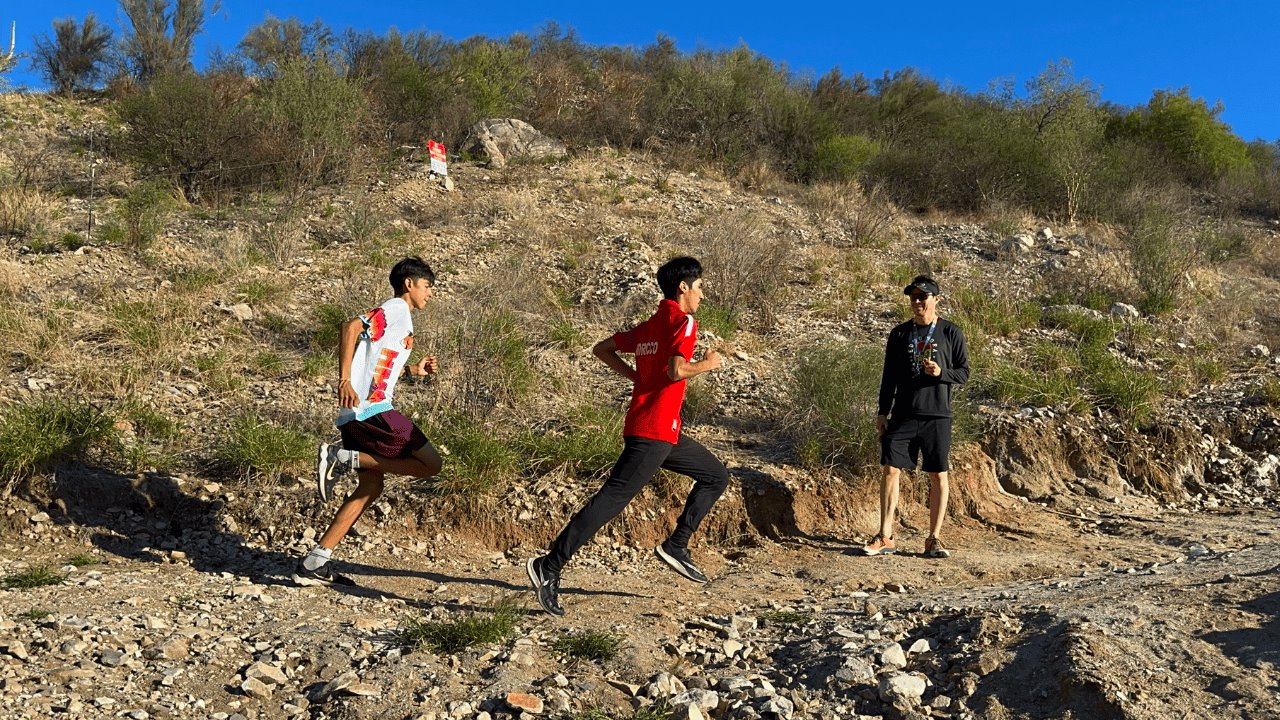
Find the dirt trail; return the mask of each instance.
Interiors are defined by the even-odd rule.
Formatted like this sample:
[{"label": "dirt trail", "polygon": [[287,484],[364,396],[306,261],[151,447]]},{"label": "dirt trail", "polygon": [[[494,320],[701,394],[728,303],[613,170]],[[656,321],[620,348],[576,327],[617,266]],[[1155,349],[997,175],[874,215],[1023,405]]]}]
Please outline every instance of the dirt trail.
[{"label": "dirt trail", "polygon": [[[361,584],[350,591],[292,587],[287,574],[301,538],[287,546],[208,541],[209,557],[221,552],[220,570],[189,541],[176,556],[161,531],[132,542],[99,528],[42,521],[1,547],[0,575],[25,565],[59,565],[72,555],[94,549],[103,564],[77,569],[64,585],[0,592],[0,697],[23,718],[77,711],[81,717],[106,717],[137,708],[152,717],[432,717],[443,718],[462,701],[473,704],[457,717],[478,717],[482,701],[515,689],[553,696],[552,676],[566,675],[564,717],[596,708],[614,717],[629,717],[635,701],[617,687],[623,681],[641,685],[663,672],[713,680],[731,673],[767,678],[794,702],[794,717],[1186,718],[1269,718],[1280,712],[1280,534],[1275,510],[1167,511],[1146,500],[1126,498],[1122,504],[1081,499],[1068,514],[1022,502],[1000,527],[962,521],[950,533],[956,556],[943,562],[918,556],[921,533],[906,527],[899,556],[867,559],[851,554],[859,537],[820,530],[739,548],[695,546],[694,552],[716,579],[704,588],[682,583],[653,560],[648,549],[602,536],[566,571],[563,620],[530,610],[506,644],[441,656],[397,649],[391,635],[413,618],[448,619],[479,612],[503,595],[529,602],[522,562],[537,548],[517,546],[504,554],[444,535],[428,538],[385,526],[351,541],[344,566]],[[932,641],[934,650],[907,668],[929,678],[934,704],[906,710],[868,694],[867,681],[833,682],[822,668],[842,662],[829,638],[865,637],[868,648],[879,635]],[[716,621],[737,616],[763,617],[781,610],[802,612],[811,620],[790,631],[767,625],[741,635],[757,654],[740,660],[714,657]],[[619,658],[605,664],[569,662],[549,649],[557,637],[585,629],[610,632],[624,638]],[[289,688],[258,698],[241,688],[253,662],[284,667]],[[359,693],[323,696],[324,685],[348,672],[357,673]],[[119,666],[104,660],[111,649],[125,654]],[[715,717],[752,717],[725,710]],[[908,523],[924,509],[911,507]]]}]

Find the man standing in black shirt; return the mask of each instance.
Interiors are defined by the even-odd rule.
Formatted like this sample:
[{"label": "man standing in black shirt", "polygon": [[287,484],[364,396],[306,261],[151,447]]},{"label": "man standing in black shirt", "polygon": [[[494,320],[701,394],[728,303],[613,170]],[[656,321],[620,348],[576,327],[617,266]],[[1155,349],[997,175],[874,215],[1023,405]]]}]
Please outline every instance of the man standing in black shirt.
[{"label": "man standing in black shirt", "polygon": [[933,278],[920,274],[903,290],[910,298],[912,318],[891,330],[887,340],[876,421],[881,447],[880,461],[883,469],[880,497],[880,525],[878,535],[859,551],[865,556],[896,553],[893,526],[899,495],[901,469],[914,469],[923,454],[922,468],[930,477],[929,509],[930,528],[924,551],[926,557],[945,558],[951,556],[939,537],[948,502],[949,449],[951,437],[953,388],[966,382],[969,375],[966,341],[960,327],[936,315],[940,288]]}]

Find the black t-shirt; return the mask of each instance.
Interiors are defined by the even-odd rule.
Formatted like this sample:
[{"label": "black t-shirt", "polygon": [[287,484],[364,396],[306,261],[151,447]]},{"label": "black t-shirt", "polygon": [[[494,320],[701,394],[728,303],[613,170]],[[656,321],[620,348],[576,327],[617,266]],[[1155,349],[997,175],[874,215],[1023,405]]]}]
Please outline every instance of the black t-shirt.
[{"label": "black t-shirt", "polygon": [[[897,326],[890,332],[887,340],[878,403],[878,414],[899,417],[951,417],[952,386],[966,383],[970,372],[965,338],[960,328],[948,320],[938,318],[931,337],[927,341],[932,347],[932,360],[941,366],[942,372],[938,378],[919,372],[915,348],[917,342],[926,341],[930,326],[921,326],[910,320]],[[921,357],[927,357],[927,348],[921,348]]]}]

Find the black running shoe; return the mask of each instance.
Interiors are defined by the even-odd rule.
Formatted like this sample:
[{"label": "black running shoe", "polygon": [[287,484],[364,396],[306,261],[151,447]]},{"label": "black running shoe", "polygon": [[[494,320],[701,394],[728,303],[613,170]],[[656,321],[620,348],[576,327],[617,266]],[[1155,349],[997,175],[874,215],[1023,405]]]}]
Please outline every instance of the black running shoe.
[{"label": "black running shoe", "polygon": [[350,578],[332,571],[333,562],[327,562],[315,570],[309,570],[305,567],[304,562],[300,558],[291,577],[295,583],[304,586],[311,586],[330,585],[353,586],[357,584]]},{"label": "black running shoe", "polygon": [[669,542],[665,542],[655,548],[655,552],[665,563],[682,576],[696,583],[703,584],[707,583],[708,579],[705,575],[692,561],[687,549],[677,548],[669,544]]},{"label": "black running shoe", "polygon": [[332,495],[337,476],[340,472],[338,454],[339,446],[321,442],[317,450],[316,471],[315,477],[317,492],[322,502],[328,502]]},{"label": "black running shoe", "polygon": [[541,557],[530,559],[526,565],[526,569],[537,599],[540,605],[547,613],[558,616],[563,616],[565,612],[558,602],[558,596],[560,577],[558,573],[552,573],[544,571],[545,558]]}]

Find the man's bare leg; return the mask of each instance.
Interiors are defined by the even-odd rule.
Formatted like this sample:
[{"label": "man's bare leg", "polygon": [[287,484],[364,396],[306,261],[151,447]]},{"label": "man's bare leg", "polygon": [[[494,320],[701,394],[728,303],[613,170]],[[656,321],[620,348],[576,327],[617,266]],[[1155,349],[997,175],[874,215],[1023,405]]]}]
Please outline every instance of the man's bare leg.
[{"label": "man's bare leg", "polygon": [[887,540],[893,538],[893,525],[899,498],[901,472],[899,468],[885,465],[883,469],[880,492],[880,537]]}]

